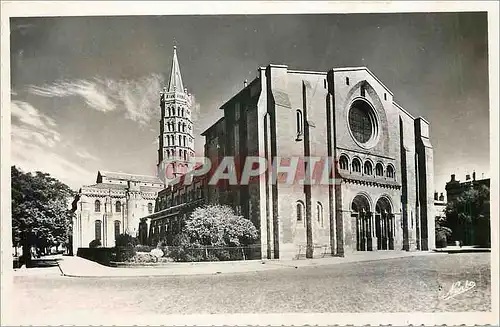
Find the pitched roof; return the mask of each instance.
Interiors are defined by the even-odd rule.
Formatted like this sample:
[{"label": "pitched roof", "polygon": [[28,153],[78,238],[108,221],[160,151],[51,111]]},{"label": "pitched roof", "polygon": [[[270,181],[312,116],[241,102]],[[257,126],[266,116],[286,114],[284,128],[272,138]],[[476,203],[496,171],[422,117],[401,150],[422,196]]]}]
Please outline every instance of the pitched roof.
[{"label": "pitched roof", "polygon": [[168,87],[168,92],[183,92],[184,90],[180,69],[177,57],[176,48],[174,45],[174,51],[173,55],[171,72],[170,79]]},{"label": "pitched roof", "polygon": [[91,185],[87,185],[83,186],[83,188],[87,188],[104,189],[112,189],[117,190],[121,189],[123,190],[127,189],[128,185],[126,184],[121,184],[103,183],[98,183]]},{"label": "pitched roof", "polygon": [[154,183],[163,184],[163,183],[159,178],[155,176],[151,176],[135,174],[130,174],[119,172],[99,171],[98,174],[98,178],[99,180],[99,175],[110,179],[114,179],[128,181],[140,182],[149,183]]}]

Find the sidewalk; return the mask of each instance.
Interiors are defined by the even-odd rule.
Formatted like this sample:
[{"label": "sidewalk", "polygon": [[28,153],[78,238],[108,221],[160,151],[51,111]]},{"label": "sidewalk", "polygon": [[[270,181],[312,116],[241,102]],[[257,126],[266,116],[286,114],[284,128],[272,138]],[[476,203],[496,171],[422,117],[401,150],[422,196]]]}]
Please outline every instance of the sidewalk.
[{"label": "sidewalk", "polygon": [[438,255],[440,254],[429,252],[380,251],[374,252],[355,253],[343,258],[339,257],[329,257],[314,259],[288,260],[264,260],[217,262],[175,263],[167,264],[169,266],[136,268],[116,268],[104,266],[89,260],[74,256],[63,257],[58,263],[63,275],[70,277],[141,277],[164,276],[195,275],[203,275],[237,273],[264,271],[282,269],[298,269],[308,267],[315,267],[345,263],[371,261],[427,255]]},{"label": "sidewalk", "polygon": [[432,251],[436,252],[447,253],[451,254],[452,253],[461,253],[480,252],[491,252],[491,248],[480,247],[468,246],[461,246],[463,247],[457,246],[446,246],[448,247],[435,249]]}]

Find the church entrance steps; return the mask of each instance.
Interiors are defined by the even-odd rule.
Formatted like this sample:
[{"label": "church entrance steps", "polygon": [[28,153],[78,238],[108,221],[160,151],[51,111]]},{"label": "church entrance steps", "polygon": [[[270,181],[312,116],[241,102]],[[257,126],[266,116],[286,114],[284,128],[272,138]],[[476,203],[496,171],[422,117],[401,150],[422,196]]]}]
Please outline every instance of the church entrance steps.
[{"label": "church entrance steps", "polygon": [[63,275],[69,277],[142,277],[165,276],[188,275],[203,275],[254,272],[281,269],[294,269],[354,262],[373,261],[425,255],[440,255],[433,252],[378,251],[374,252],[355,253],[342,257],[328,257],[313,259],[289,260],[262,260],[240,261],[216,262],[174,263],[160,267],[141,267],[127,268],[123,267],[117,268],[104,266],[89,260],[78,257],[65,257],[58,262]]}]

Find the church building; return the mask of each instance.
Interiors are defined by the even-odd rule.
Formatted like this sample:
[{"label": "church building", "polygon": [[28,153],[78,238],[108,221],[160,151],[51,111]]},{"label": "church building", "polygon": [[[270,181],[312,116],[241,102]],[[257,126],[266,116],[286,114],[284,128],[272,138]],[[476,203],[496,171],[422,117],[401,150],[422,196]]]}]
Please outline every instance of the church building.
[{"label": "church building", "polygon": [[186,171],[188,159],[194,155],[194,146],[193,127],[191,119],[191,96],[183,86],[175,46],[174,49],[171,72],[168,86],[161,93],[161,113],[157,170],[157,176],[149,176],[112,172],[99,171],[95,184],[84,186],[80,189],[73,202],[73,209],[75,216],[73,223],[73,247],[75,255],[77,249],[81,247],[89,247],[89,243],[94,240],[100,240],[102,247],[115,247],[115,236],[125,233],[141,239],[142,235],[140,228],[144,226],[144,217],[154,213],[154,208],[158,192],[164,189],[168,180],[180,175]]},{"label": "church building", "polygon": [[[433,150],[429,135],[430,123],[422,117],[416,117],[395,102],[393,93],[366,67],[334,68],[327,71],[301,71],[289,69],[286,65],[271,65],[258,69],[258,76],[220,107],[224,116],[202,134],[205,138],[205,154],[215,167],[226,157],[235,157],[235,167],[243,167],[248,156],[261,157],[272,163],[276,158],[300,158],[319,157],[331,162],[333,182],[327,184],[317,183],[269,183],[267,178],[256,179],[247,184],[209,183],[214,170],[196,178],[187,186],[180,175],[158,194],[155,213],[145,218],[150,222],[148,237],[151,245],[160,240],[168,242],[181,226],[181,222],[192,209],[204,203],[230,204],[237,213],[252,221],[260,232],[260,237],[256,245],[260,247],[260,257],[269,259],[307,257],[330,255],[344,256],[357,251],[416,250],[429,250],[435,248],[434,213]],[[161,99],[177,98],[177,94],[183,92],[169,90]],[[286,168],[287,163],[280,162],[280,173],[291,173]],[[170,118],[164,108],[169,106],[161,104],[162,117]],[[174,149],[173,156],[184,155]],[[266,170],[266,178],[272,172]],[[191,123],[187,118],[181,122]]]}]

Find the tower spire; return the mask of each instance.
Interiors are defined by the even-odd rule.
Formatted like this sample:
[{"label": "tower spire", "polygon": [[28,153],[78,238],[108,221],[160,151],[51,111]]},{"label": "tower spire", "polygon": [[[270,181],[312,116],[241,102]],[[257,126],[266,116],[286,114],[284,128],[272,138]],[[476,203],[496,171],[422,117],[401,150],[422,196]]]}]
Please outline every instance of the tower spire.
[{"label": "tower spire", "polygon": [[176,46],[174,46],[173,49],[173,55],[171,72],[170,79],[168,87],[168,92],[184,92],[184,88],[178,61],[177,56]]}]

